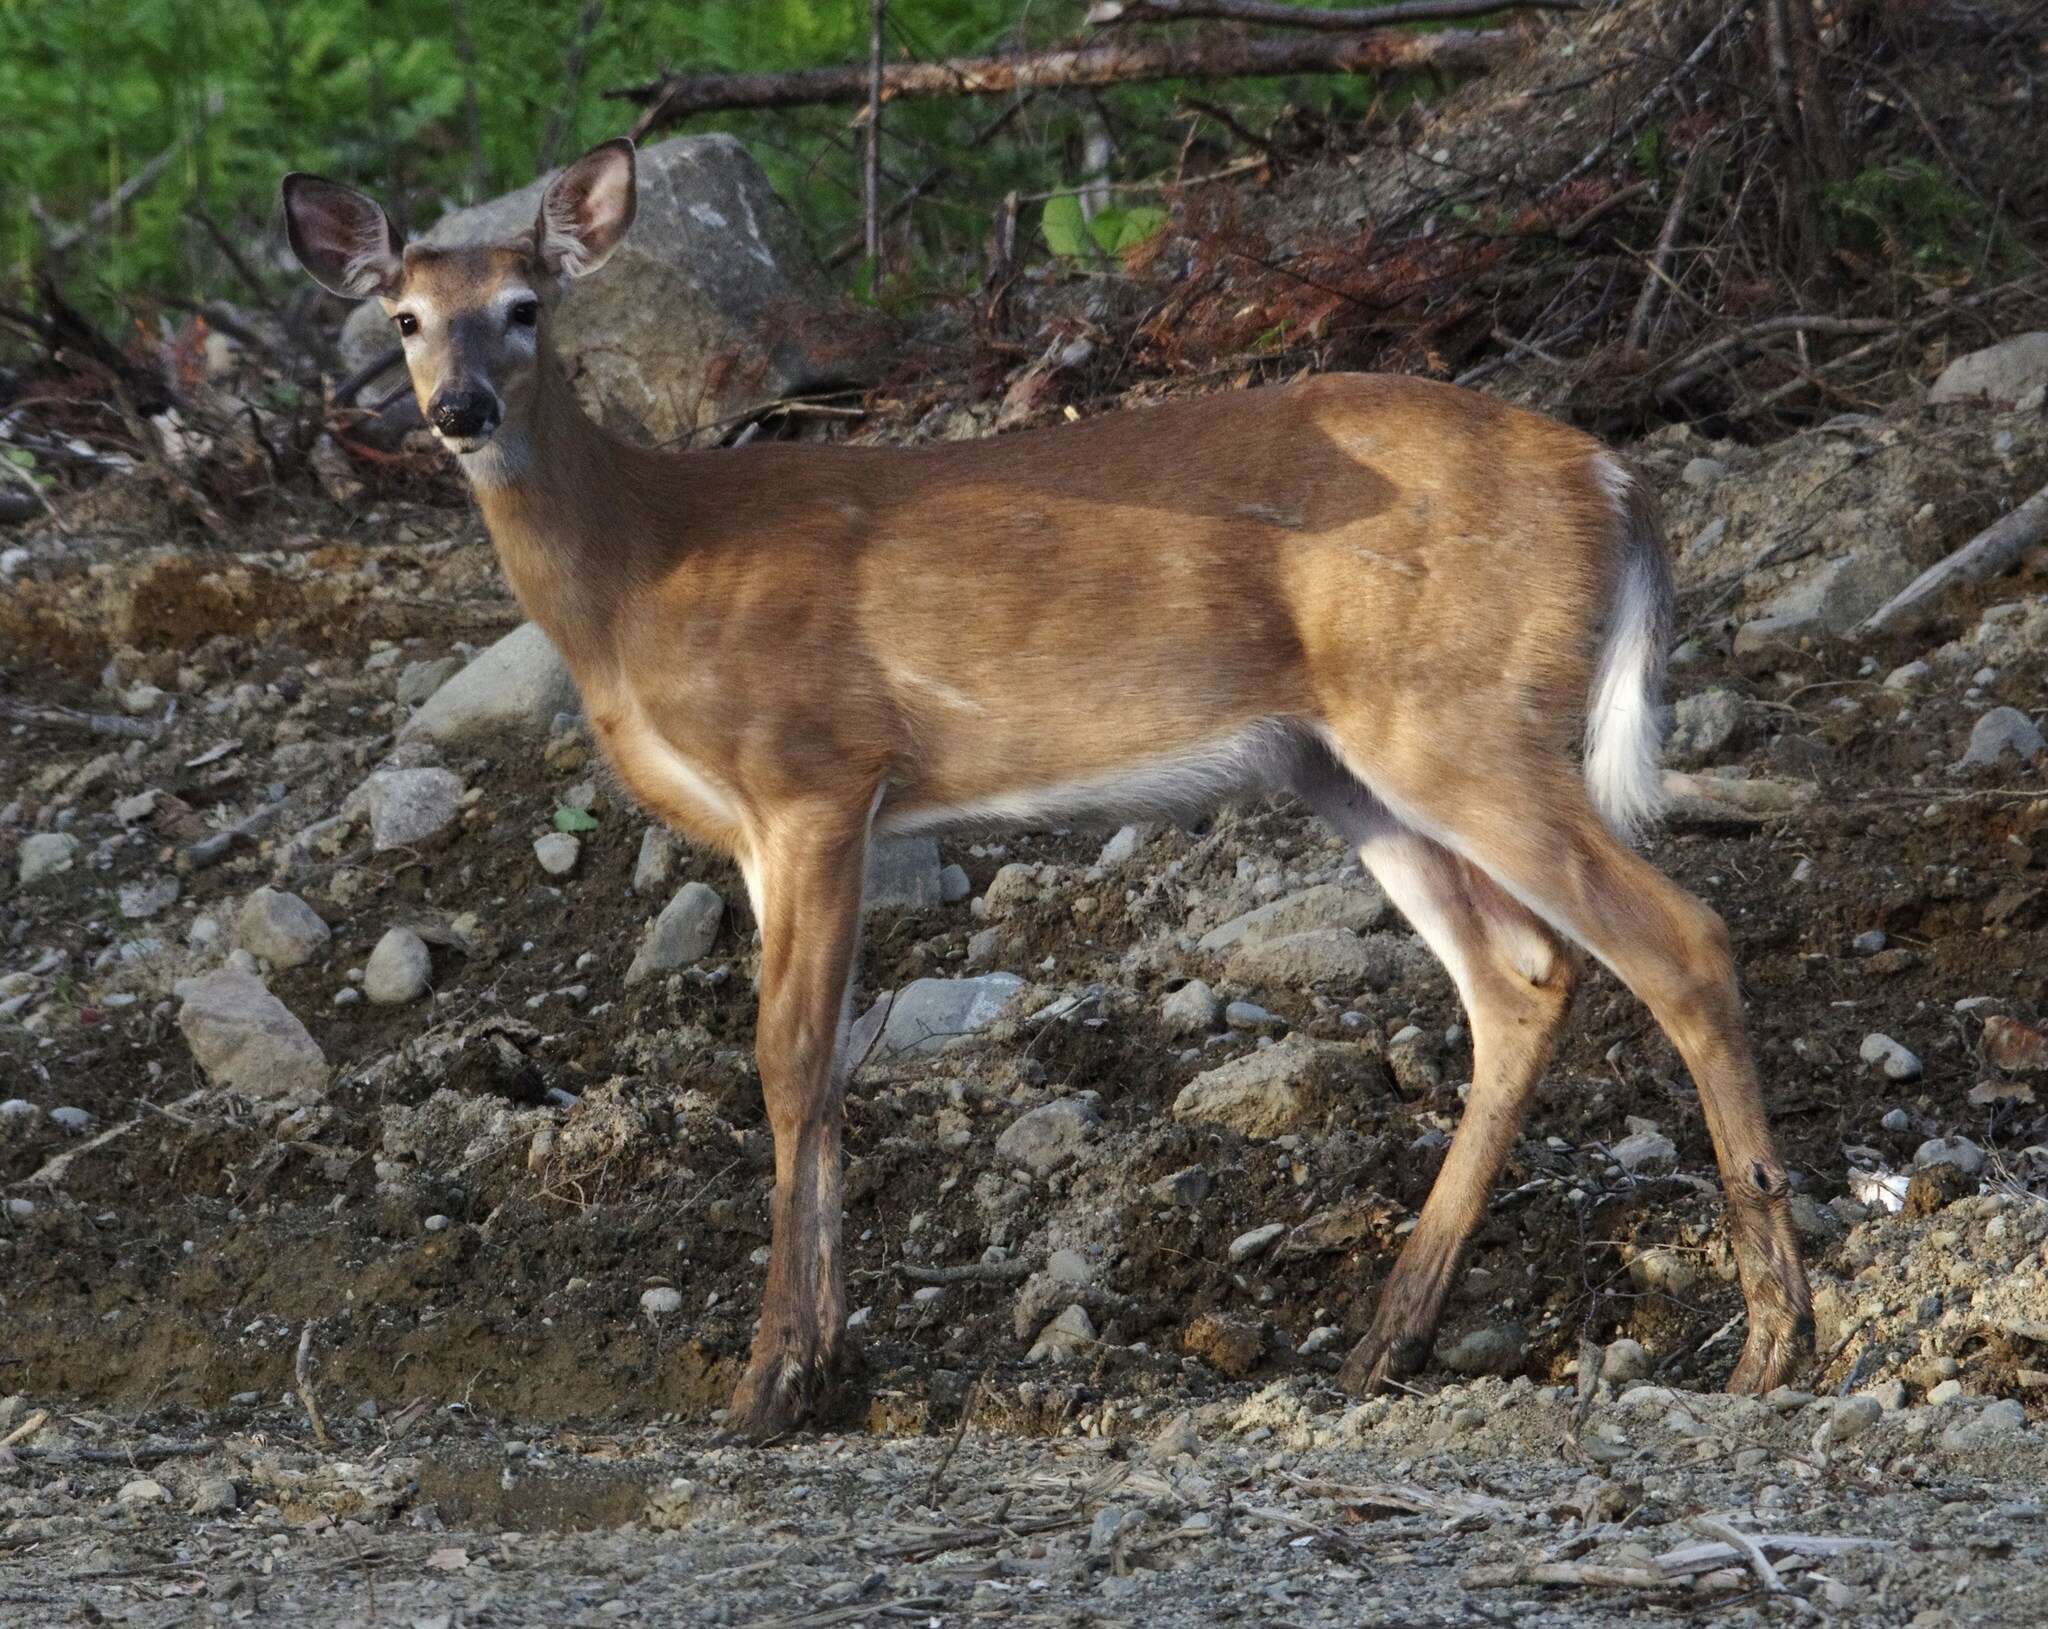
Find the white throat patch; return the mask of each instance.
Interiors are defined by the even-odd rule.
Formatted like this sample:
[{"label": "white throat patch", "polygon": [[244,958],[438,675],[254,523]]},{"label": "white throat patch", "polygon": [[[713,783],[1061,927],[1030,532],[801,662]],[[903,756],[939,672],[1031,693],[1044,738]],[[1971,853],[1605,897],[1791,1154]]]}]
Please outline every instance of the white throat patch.
[{"label": "white throat patch", "polygon": [[458,463],[473,484],[480,487],[508,485],[522,479],[532,465],[532,447],[525,433],[510,426],[502,426],[485,445],[471,452],[456,453]]}]

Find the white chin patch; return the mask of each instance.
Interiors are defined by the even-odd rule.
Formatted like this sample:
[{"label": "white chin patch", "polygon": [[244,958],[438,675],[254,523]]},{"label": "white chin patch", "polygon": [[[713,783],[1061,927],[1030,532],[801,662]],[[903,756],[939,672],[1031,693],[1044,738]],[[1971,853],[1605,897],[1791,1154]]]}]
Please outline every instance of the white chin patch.
[{"label": "white chin patch", "polygon": [[518,480],[524,475],[530,462],[530,450],[523,436],[511,429],[502,427],[492,438],[465,445],[444,437],[444,443],[457,453],[460,465],[473,484],[481,486],[502,485]]}]

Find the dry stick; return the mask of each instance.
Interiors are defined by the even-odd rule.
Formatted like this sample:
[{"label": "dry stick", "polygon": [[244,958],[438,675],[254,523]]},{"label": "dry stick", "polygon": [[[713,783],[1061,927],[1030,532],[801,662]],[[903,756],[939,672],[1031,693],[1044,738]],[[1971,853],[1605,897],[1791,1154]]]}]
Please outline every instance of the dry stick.
[{"label": "dry stick", "polygon": [[30,1415],[18,1426],[4,1437],[0,1437],[0,1449],[7,1449],[25,1441],[48,1423],[50,1416],[46,1409],[38,1409]]},{"label": "dry stick", "polygon": [[863,175],[864,250],[878,281],[881,239],[881,158],[884,52],[887,0],[870,0],[870,51]]},{"label": "dry stick", "polygon": [[467,203],[477,203],[484,195],[486,168],[477,87],[475,43],[469,27],[466,0],[449,0],[449,15],[455,55],[460,69],[465,128],[469,147],[469,181]]},{"label": "dry stick", "polygon": [[[905,189],[889,206],[881,220],[885,229],[909,212],[918,198],[952,173],[952,163],[942,160]],[[1024,93],[1011,102],[995,118],[970,135],[959,150],[969,152],[976,151],[1011,122],[1031,100],[1031,93]],[[835,268],[861,252],[864,246],[864,234],[854,234],[843,241],[826,256],[824,263],[827,268]]]},{"label": "dry stick", "polygon": [[1577,11],[1586,9],[1585,0],[1403,0],[1375,9],[1309,8],[1267,0],[1103,0],[1090,8],[1085,21],[1096,28],[1133,23],[1163,23],[1194,19],[1212,19],[1286,28],[1333,32],[1414,22],[1457,20],[1510,10]]},{"label": "dry stick", "polygon": [[580,95],[580,85],[591,37],[603,13],[604,0],[588,0],[579,19],[575,39],[564,60],[564,86],[562,99],[550,121],[537,155],[535,173],[544,173],[551,169]]},{"label": "dry stick", "polygon": [[963,1402],[961,1415],[954,1434],[927,1484],[924,1501],[927,1506],[936,1506],[945,1474],[957,1454],[979,1401],[990,1371],[986,1367],[971,1385]]},{"label": "dry stick", "polygon": [[122,739],[154,741],[159,733],[158,725],[151,720],[108,714],[90,713],[59,706],[36,706],[0,697],[0,716],[19,723],[69,729]]},{"label": "dry stick", "polygon": [[1866,634],[1887,630],[1946,589],[1955,580],[1983,581],[2003,572],[2027,550],[2048,537],[2048,485],[1961,547],[1927,570],[1865,620],[1856,631]]},{"label": "dry stick", "polygon": [[295,1360],[295,1384],[312,1426],[316,1440],[322,1448],[331,1448],[332,1444],[318,1406],[311,1375],[310,1354],[313,1325],[310,1321],[303,1328]]},{"label": "dry stick", "polygon": [[1848,318],[1825,315],[1790,314],[1763,320],[1715,340],[1666,365],[1679,371],[1656,388],[1659,395],[1678,396],[1715,371],[1708,365],[1727,351],[1754,345],[1758,340],[1780,333],[1796,331],[1829,334],[1890,334],[1899,325],[1887,318]]},{"label": "dry stick", "polygon": [[86,237],[98,231],[114,219],[123,208],[156,182],[183,150],[193,134],[188,130],[135,172],[109,197],[96,204],[81,222],[49,231],[46,248],[51,257],[62,255]]},{"label": "dry stick", "polygon": [[1645,344],[1671,258],[1690,203],[1706,149],[1695,150],[1682,173],[1652,254],[1649,270],[1626,332],[1624,350],[1630,352],[1638,350]]},{"label": "dry stick", "polygon": [[1784,1592],[1785,1586],[1780,1576],[1755,1539],[1741,1531],[1724,1518],[1708,1515],[1701,1515],[1691,1519],[1687,1525],[1703,1535],[1731,1546],[1744,1558],[1755,1573],[1766,1592],[1775,1594]]},{"label": "dry stick", "polygon": [[[1485,71],[1513,57],[1522,42],[1509,30],[1448,30],[1423,36],[1386,30],[1346,35],[1274,39],[1227,36],[1108,44],[1015,55],[887,64],[883,73],[883,99],[1004,94],[1023,90],[1099,86],[1173,79],[1218,79],[1310,73],[1346,74],[1420,69]],[[782,72],[663,76],[646,84],[606,91],[607,98],[629,101],[645,108],[630,133],[637,140],[703,111],[865,101],[869,92],[869,72],[865,63]]]}]

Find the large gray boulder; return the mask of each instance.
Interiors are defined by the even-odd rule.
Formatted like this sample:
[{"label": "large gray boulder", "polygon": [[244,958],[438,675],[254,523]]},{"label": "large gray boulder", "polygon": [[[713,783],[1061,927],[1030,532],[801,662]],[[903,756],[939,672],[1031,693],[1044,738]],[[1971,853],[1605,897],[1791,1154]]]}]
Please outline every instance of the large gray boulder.
[{"label": "large gray boulder", "polygon": [[[639,150],[637,220],[602,271],[570,285],[554,323],[554,341],[588,410],[615,429],[661,443],[778,397],[865,376],[874,353],[836,312],[798,223],[741,144],[728,134],[677,137]],[[444,216],[415,241],[433,247],[517,241],[530,233],[550,174],[511,194]],[[380,303],[368,300],[344,325],[341,346],[346,367],[358,368],[393,343]]]},{"label": "large gray boulder", "polygon": [[256,1097],[318,1097],[328,1086],[330,1070],[321,1049],[295,1015],[254,976],[232,969],[180,981],[175,990],[181,1002],[177,1020],[196,1061],[214,1086]]},{"label": "large gray boulder", "polygon": [[2048,383],[2048,331],[2032,331],[1960,357],[1949,363],[1930,390],[1929,401],[1936,403],[1981,399],[1996,407],[2010,407],[2033,388]]}]

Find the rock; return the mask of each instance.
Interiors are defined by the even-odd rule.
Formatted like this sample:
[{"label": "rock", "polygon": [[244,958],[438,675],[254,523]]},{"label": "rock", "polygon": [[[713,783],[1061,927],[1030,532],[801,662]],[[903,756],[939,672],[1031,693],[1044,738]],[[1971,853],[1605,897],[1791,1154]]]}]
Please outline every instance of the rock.
[{"label": "rock", "polygon": [[1972,1451],[2001,1446],[2027,1431],[2027,1418],[2024,1406],[2015,1399],[2002,1399],[1991,1403],[1975,1413],[1948,1426],[1941,1436],[1942,1447],[1950,1451]]},{"label": "rock", "polygon": [[1193,1455],[1199,1452],[1200,1440],[1191,1411],[1184,1409],[1171,1416],[1149,1439],[1145,1448],[1145,1457],[1155,1463],[1164,1463],[1185,1455]]},{"label": "rock", "polygon": [[1101,1119],[1099,1108],[1089,1096],[1074,1096],[1047,1103],[1020,1116],[996,1139],[996,1157],[1012,1166],[1020,1166],[1043,1178],[1076,1159],[1095,1133]]},{"label": "rock", "polygon": [[1243,1378],[1256,1366],[1265,1348],[1265,1334],[1260,1326],[1213,1312],[1205,1312],[1191,1321],[1183,1331],[1181,1345],[1185,1352],[1202,1360],[1227,1378]]},{"label": "rock", "polygon": [[1357,1046],[1293,1036],[1196,1076],[1179,1093],[1172,1108],[1176,1121],[1221,1125],[1254,1139],[1271,1139],[1303,1128],[1315,1115],[1325,1088],[1341,1082],[1355,1085],[1368,1070],[1376,1067],[1382,1088],[1386,1084],[1384,1066]]},{"label": "rock", "polygon": [[1865,957],[1877,955],[1885,950],[1888,942],[1888,936],[1880,930],[1870,930],[1856,935],[1852,941],[1851,949],[1854,954]]},{"label": "rock", "polygon": [[1893,541],[1871,541],[1847,554],[1822,561],[1803,578],[1765,601],[1754,616],[1739,627],[1733,642],[1736,656],[1757,653],[1778,642],[1796,643],[1802,636],[1846,634],[1916,576],[1913,566]]},{"label": "rock", "polygon": [[374,851],[430,846],[451,832],[459,818],[464,787],[460,777],[445,769],[429,767],[378,771],[370,775],[346,800],[343,812],[351,818],[368,817]]},{"label": "rock", "polygon": [[1610,1146],[1609,1154],[1624,1170],[1633,1173],[1677,1163],[1678,1152],[1672,1140],[1657,1131],[1638,1131]]},{"label": "rock", "polygon": [[36,833],[24,839],[19,850],[17,866],[18,883],[25,887],[32,886],[70,870],[81,845],[78,838],[68,833]]},{"label": "rock", "polygon": [[939,873],[940,895],[942,903],[956,904],[968,898],[972,890],[971,881],[967,872],[958,864],[946,864]]},{"label": "rock", "polygon": [[297,1018],[253,974],[226,969],[179,982],[175,988],[181,1003],[177,1021],[198,1064],[214,1086],[255,1097],[312,1096],[324,1093],[331,1073],[320,1048]]},{"label": "rock", "polygon": [[916,980],[895,994],[876,1048],[878,1058],[933,1055],[964,1042],[994,1023],[1025,983],[1018,975],[1001,972],[954,980],[933,978]]},{"label": "rock", "polygon": [[1961,1400],[1964,1394],[1960,1382],[1952,1377],[1941,1381],[1930,1388],[1927,1393],[1927,1401],[1930,1406],[1940,1407]]},{"label": "rock", "polygon": [[1994,707],[1980,716],[1972,730],[1969,745],[1956,767],[1966,769],[1995,765],[2009,751],[2024,762],[2031,760],[2048,748],[2040,728],[2024,713],[2013,706]]},{"label": "rock", "polygon": [[1287,1231],[1285,1224],[1275,1222],[1241,1233],[1229,1244],[1227,1252],[1229,1261],[1234,1264],[1241,1263],[1263,1252]]},{"label": "rock", "polygon": [[1904,1218],[1915,1219],[1932,1216],[1959,1200],[1975,1194],[1976,1180],[1954,1163],[1942,1162],[1912,1172],[1903,1196],[1900,1213]]},{"label": "rock", "polygon": [[1203,935],[1198,948],[1210,954],[1228,954],[1243,945],[1268,941],[1318,929],[1342,929],[1357,934],[1382,928],[1395,919],[1393,908],[1376,885],[1366,882],[1321,884],[1276,900],[1238,916]]},{"label": "rock", "polygon": [[193,1488],[187,1513],[200,1517],[224,1515],[234,1512],[239,1507],[239,1494],[235,1484],[231,1479],[219,1475],[200,1478]]},{"label": "rock", "polygon": [[1962,356],[1949,363],[1929,390],[1929,403],[1937,404],[1979,399],[1997,407],[2012,407],[2032,389],[2048,381],[2048,331],[2032,331]]},{"label": "rock", "polygon": [[1232,1001],[1224,1007],[1224,1020],[1227,1028],[1235,1031],[1280,1034],[1285,1033],[1289,1026],[1284,1018],[1260,1005],[1247,1001]]},{"label": "rock", "polygon": [[279,969],[294,968],[314,958],[331,940],[331,931],[325,921],[299,896],[267,887],[257,889],[244,903],[236,917],[236,943]]},{"label": "rock", "polygon": [[1135,857],[1144,837],[1144,829],[1136,825],[1125,825],[1117,830],[1105,843],[1100,852],[1097,863],[1106,868],[1122,865]]},{"label": "rock", "polygon": [[416,707],[423,705],[446,683],[464,668],[464,659],[457,655],[408,663],[400,673],[395,688],[395,698],[402,706]]},{"label": "rock", "polygon": [[533,842],[532,846],[536,859],[545,873],[551,876],[566,876],[574,870],[580,857],[581,842],[573,833],[553,832],[544,835]]},{"label": "rock", "polygon": [[1095,1275],[1091,1265],[1081,1253],[1070,1248],[1062,1248],[1052,1251],[1047,1260],[1045,1271],[1056,1284],[1085,1285],[1093,1282]]},{"label": "rock", "polygon": [[134,1507],[166,1503],[169,1497],[167,1490],[157,1481],[146,1477],[130,1480],[122,1485],[116,1495],[116,1502],[123,1507]]},{"label": "rock", "polygon": [[[767,401],[864,376],[864,347],[832,304],[799,225],[739,142],[724,133],[679,137],[640,148],[636,168],[637,213],[634,224],[600,274],[573,282],[551,324],[551,338],[588,409],[601,420],[663,443]],[[510,194],[444,216],[415,241],[433,247],[529,239],[550,174]],[[388,320],[374,299],[350,316],[341,337],[345,368],[356,369],[390,341]]]},{"label": "rock", "polygon": [[967,943],[966,964],[972,968],[981,968],[989,966],[1001,958],[1002,934],[1000,929],[992,927],[981,929],[970,935]]},{"label": "rock", "polygon": [[123,884],[118,891],[118,907],[123,918],[129,920],[149,920],[159,915],[178,900],[181,890],[180,882],[174,875]]},{"label": "rock", "polygon": [[1914,1154],[1915,1169],[1925,1169],[1938,1165],[1953,1165],[1968,1177],[1981,1174],[1986,1162],[1985,1151],[1967,1137],[1929,1139],[1921,1144]]},{"label": "rock", "polygon": [[1198,1164],[1181,1169],[1158,1179],[1150,1185],[1147,1191],[1155,1202],[1161,1205],[1189,1208],[1199,1205],[1211,1190],[1212,1180],[1207,1170]]},{"label": "rock", "polygon": [[1903,691],[1911,689],[1925,682],[1931,674],[1930,664],[1923,660],[1915,660],[1893,669],[1882,682],[1886,690]]},{"label": "rock", "polygon": [[431,953],[425,940],[410,928],[397,926],[386,931],[374,948],[365,966],[363,992],[371,1002],[383,1005],[400,1005],[413,1001],[425,992],[431,973]]},{"label": "rock", "polygon": [[1483,1327],[1466,1334],[1441,1353],[1441,1364],[1455,1373],[1468,1376],[1494,1375],[1505,1376],[1519,1373],[1524,1363],[1527,1341],[1525,1332],[1520,1325],[1504,1324]]},{"label": "rock", "polygon": [[1342,928],[1322,928],[1245,943],[1230,954],[1225,970],[1232,980],[1256,986],[1277,985],[1300,989],[1327,984],[1342,986],[1345,990],[1384,990],[1398,975],[1410,950],[1406,938],[1390,933],[1357,934]]},{"label": "rock", "polygon": [[1985,1056],[1995,1067],[2008,1072],[2027,1072],[2048,1070],[2048,1033],[2005,1016],[1993,1015],[1985,1019],[1982,1039]]},{"label": "rock", "polygon": [[1665,744],[1665,761],[1686,769],[1703,765],[1736,745],[1744,722],[1743,698],[1730,688],[1716,687],[1680,700],[1675,706],[1673,726]]},{"label": "rock", "polygon": [[1641,1251],[1628,1264],[1629,1277],[1641,1289],[1683,1298],[1698,1282],[1702,1273],[1696,1253],[1660,1246]]},{"label": "rock", "polygon": [[876,839],[869,848],[862,909],[921,909],[941,902],[943,895],[939,849],[935,839],[926,835]]},{"label": "rock", "polygon": [[1221,1012],[1221,1002],[1211,987],[1203,980],[1193,979],[1166,997],[1160,1008],[1162,1025],[1169,1034],[1177,1036],[1199,1036],[1208,1034],[1216,1028]]},{"label": "rock", "polygon": [[1407,1025],[1387,1042],[1386,1059],[1397,1089],[1405,1098],[1421,1098],[1431,1093],[1442,1084],[1442,1071],[1437,1061],[1437,1043],[1435,1037],[1414,1025]]},{"label": "rock", "polygon": [[1859,1053],[1863,1063],[1880,1069],[1885,1078],[1894,1081],[1905,1081],[1920,1078],[1923,1067],[1918,1057],[1890,1036],[1873,1031],[1864,1038]]},{"label": "rock", "polygon": [[678,1311],[682,1305],[681,1292],[670,1286],[658,1286],[645,1290],[640,1297],[640,1304],[643,1311],[651,1317],[664,1316]]},{"label": "rock", "polygon": [[1061,1362],[1088,1355],[1096,1344],[1097,1331],[1085,1308],[1073,1303],[1059,1313],[1039,1334],[1026,1356],[1026,1363]]},{"label": "rock", "polygon": [[1600,1377],[1618,1387],[1646,1379],[1651,1367],[1649,1353],[1640,1343],[1630,1338],[1622,1337],[1610,1342],[1604,1352]]},{"label": "rock", "polygon": [[644,979],[690,966],[708,954],[716,940],[724,913],[724,903],[717,891],[698,881],[685,884],[649,925],[624,980],[630,987]]},{"label": "rock", "polygon": [[73,1135],[82,1134],[92,1124],[92,1115],[80,1107],[66,1105],[53,1108],[49,1113],[49,1120],[61,1129]]},{"label": "rock", "polygon": [[1687,462],[1681,472],[1681,479],[1686,485],[1703,490],[1711,487],[1727,474],[1727,466],[1719,460],[1698,455]]},{"label": "rock", "polygon": [[635,894],[644,897],[657,896],[666,890],[673,866],[676,850],[675,838],[665,827],[653,826],[644,833],[636,860],[631,886]]},{"label": "rock", "polygon": [[576,691],[566,665],[539,626],[528,622],[494,643],[441,685],[401,729],[400,740],[427,740],[446,746],[474,746],[501,735],[537,741],[546,739],[558,714],[578,710]]},{"label": "rock", "polygon": [[1863,1435],[1882,1418],[1883,1407],[1877,1398],[1865,1395],[1855,1395],[1835,1399],[1828,1411],[1827,1416],[1811,1440],[1817,1452],[1852,1440]]}]

